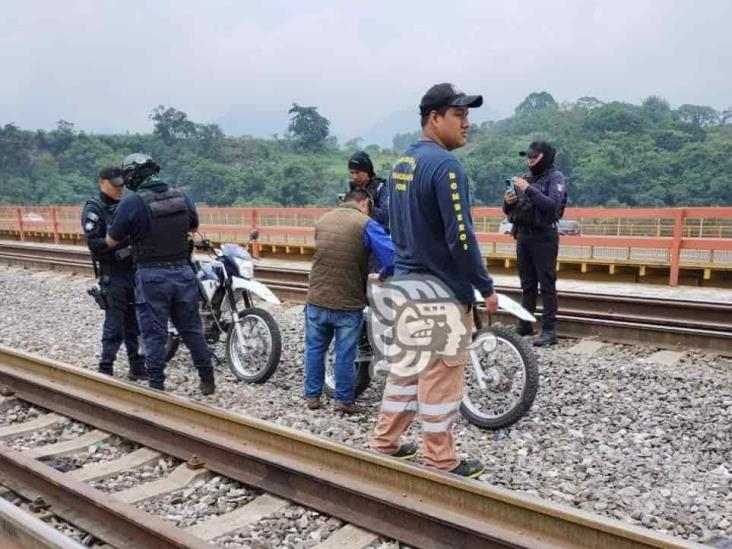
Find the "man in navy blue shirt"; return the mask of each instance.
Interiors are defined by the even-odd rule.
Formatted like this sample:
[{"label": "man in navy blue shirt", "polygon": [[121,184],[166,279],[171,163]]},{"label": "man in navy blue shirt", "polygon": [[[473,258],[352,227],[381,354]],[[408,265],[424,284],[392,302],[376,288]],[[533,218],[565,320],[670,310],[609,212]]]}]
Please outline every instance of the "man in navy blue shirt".
[{"label": "man in navy blue shirt", "polygon": [[[397,159],[388,183],[390,230],[396,253],[395,275],[425,274],[437,277],[451,290],[456,300],[463,305],[465,326],[472,328],[471,308],[474,301],[474,288],[484,296],[489,311],[497,310],[497,299],[473,230],[468,181],[461,164],[451,151],[465,145],[469,127],[468,109],[482,105],[482,96],[468,96],[447,82],[430,88],[420,102],[422,137]],[[377,451],[400,458],[411,457],[416,451],[416,445],[410,442],[402,443],[400,438],[418,410],[423,430],[423,452],[426,465],[471,478],[479,476],[484,469],[479,460],[459,459],[451,426],[461,404],[468,353],[466,348],[460,350],[454,362],[439,357],[418,378],[404,378],[389,374],[372,444]]]},{"label": "man in navy blue shirt", "polygon": [[105,298],[106,307],[102,335],[102,348],[99,365],[99,372],[109,375],[114,375],[113,365],[123,340],[126,347],[129,364],[129,380],[147,379],[145,358],[139,351],[139,330],[135,310],[134,287],[134,270],[129,241],[125,241],[116,248],[110,248],[106,242],[107,227],[111,224],[123,194],[124,185],[121,168],[117,166],[108,166],[99,171],[99,191],[97,195],[87,200],[82,211],[81,222],[87,244],[92,256],[101,291]]},{"label": "man in navy blue shirt", "polygon": [[199,309],[199,293],[197,280],[189,261],[188,233],[198,228],[199,221],[195,206],[189,196],[156,178],[160,168],[149,156],[138,153],[127,157],[123,164],[124,179],[126,186],[135,192],[124,198],[119,205],[113,224],[109,227],[106,241],[109,246],[115,246],[129,237],[136,265],[135,292],[139,321],[145,345],[150,388],[164,390],[166,345],[168,338],[168,320],[172,321],[190,352],[200,377],[200,389],[204,395],[212,394],[215,390],[211,353],[204,338]]},{"label": "man in navy blue shirt", "polygon": [[335,359],[336,411],[352,414],[359,410],[354,403],[354,365],[363,322],[363,311],[367,303],[366,292],[369,254],[373,254],[379,264],[378,279],[383,280],[393,272],[394,253],[391,241],[381,225],[369,217],[371,202],[369,195],[362,189],[350,191],[340,206],[322,216],[315,225],[315,253],[310,273],[305,312],[305,395],[308,409],[319,409],[324,380],[324,358],[331,341],[335,336]]}]

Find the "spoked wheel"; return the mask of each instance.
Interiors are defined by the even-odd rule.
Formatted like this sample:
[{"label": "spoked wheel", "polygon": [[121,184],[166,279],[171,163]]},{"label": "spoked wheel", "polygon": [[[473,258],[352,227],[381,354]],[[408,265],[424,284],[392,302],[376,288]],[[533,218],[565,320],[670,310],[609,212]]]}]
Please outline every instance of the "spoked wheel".
[{"label": "spoked wheel", "polygon": [[493,325],[477,331],[474,336],[468,364],[466,368],[466,383],[464,395],[461,405],[461,412],[472,423],[483,428],[495,430],[507,427],[515,423],[526,414],[532,405],[538,388],[539,378],[537,362],[532,347],[512,329]]},{"label": "spoked wheel", "polygon": [[281,336],[278,325],[269,312],[258,308],[248,308],[239,312],[242,337],[241,341],[237,333],[236,326],[232,323],[229,327],[226,340],[226,357],[230,368],[237,378],[248,383],[263,383],[273,374],[279,363],[281,351]]},{"label": "spoked wheel", "polygon": [[[353,362],[354,372],[354,381],[353,385],[354,399],[358,398],[368,387],[370,380],[370,361],[361,361],[357,360]],[[325,373],[324,392],[330,397],[335,398],[336,394],[335,371],[335,354],[331,347],[325,357]]]}]

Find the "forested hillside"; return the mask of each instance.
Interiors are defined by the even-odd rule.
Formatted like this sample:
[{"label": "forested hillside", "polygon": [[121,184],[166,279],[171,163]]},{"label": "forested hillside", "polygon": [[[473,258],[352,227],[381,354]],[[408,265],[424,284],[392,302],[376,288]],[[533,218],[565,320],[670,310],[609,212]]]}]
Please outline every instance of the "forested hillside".
[{"label": "forested hillside", "polygon": [[[160,106],[151,113],[151,134],[96,135],[77,130],[73,123],[61,120],[54,131],[27,131],[9,123],[0,128],[0,203],[79,203],[95,188],[95,174],[101,166],[120,162],[127,153],[142,151],[150,154],[162,164],[164,179],[191,192],[198,202],[214,205],[331,205],[347,181],[346,160],[351,151],[364,146],[371,155],[378,172],[386,177],[392,161],[418,134],[398,134],[391,151],[353,139],[340,147],[330,134],[329,122],[315,108],[293,104],[287,133],[267,139],[225,136],[217,125],[194,123],[181,111]],[[571,205],[632,206],[732,205],[732,112],[687,104],[673,110],[664,99],[651,96],[638,105],[615,102],[606,104],[588,96],[575,102],[558,104],[547,92],[529,94],[509,118],[472,127],[469,145],[459,152],[468,171],[478,204],[498,205],[506,176],[522,172],[523,166],[516,153],[536,138],[552,141],[559,150],[557,163],[568,177]],[[415,108],[415,131],[419,127]]]}]

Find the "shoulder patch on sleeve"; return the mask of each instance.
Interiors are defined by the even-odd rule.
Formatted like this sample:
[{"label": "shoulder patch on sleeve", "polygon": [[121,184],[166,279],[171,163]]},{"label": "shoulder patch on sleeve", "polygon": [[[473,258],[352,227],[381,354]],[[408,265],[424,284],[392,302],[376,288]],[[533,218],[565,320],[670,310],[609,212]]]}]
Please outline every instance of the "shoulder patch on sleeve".
[{"label": "shoulder patch on sleeve", "polygon": [[88,221],[84,226],[85,231],[91,231],[94,229],[95,225],[95,223],[91,221]]},{"label": "shoulder patch on sleeve", "polygon": [[91,211],[87,212],[87,219],[92,220],[90,221],[95,222],[99,220],[99,216],[95,213]]}]

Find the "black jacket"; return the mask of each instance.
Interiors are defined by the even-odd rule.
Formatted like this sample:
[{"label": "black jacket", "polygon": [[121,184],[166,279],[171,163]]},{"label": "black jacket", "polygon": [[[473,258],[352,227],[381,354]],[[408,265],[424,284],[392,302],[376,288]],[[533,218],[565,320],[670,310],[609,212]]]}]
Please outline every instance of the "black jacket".
[{"label": "black jacket", "polygon": [[550,228],[558,221],[563,203],[565,188],[564,176],[557,168],[552,167],[538,177],[528,175],[523,177],[531,184],[524,193],[517,192],[518,200],[511,205],[504,201],[503,210],[511,222],[519,228],[523,227],[540,228]]},{"label": "black jacket", "polygon": [[129,250],[129,240],[114,248],[108,247],[105,241],[108,226],[112,223],[119,201],[112,199],[99,190],[98,195],[87,200],[82,211],[81,222],[87,245],[92,255],[93,259],[101,265],[103,271],[113,271],[120,274],[133,272],[134,268]]},{"label": "black jacket", "polygon": [[[383,226],[387,233],[389,232],[388,197],[387,188],[387,184],[385,180],[377,177],[372,177],[363,189],[370,197],[373,205],[371,213],[371,218],[378,222]],[[354,191],[357,187],[353,182],[349,182],[349,187],[350,191]]]}]

